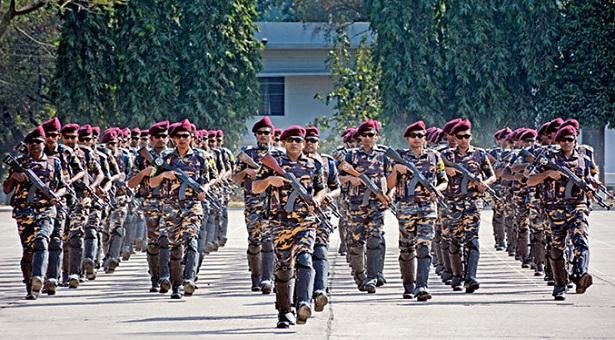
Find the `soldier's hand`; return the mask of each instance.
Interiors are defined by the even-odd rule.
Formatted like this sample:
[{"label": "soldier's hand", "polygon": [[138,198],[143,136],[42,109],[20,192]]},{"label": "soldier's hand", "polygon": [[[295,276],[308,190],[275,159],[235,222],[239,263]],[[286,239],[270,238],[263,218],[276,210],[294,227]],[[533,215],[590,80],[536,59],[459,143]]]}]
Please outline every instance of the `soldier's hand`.
[{"label": "soldier's hand", "polygon": [[349,181],[352,186],[359,186],[363,184],[363,183],[359,178],[355,177],[351,177]]},{"label": "soldier's hand", "polygon": [[249,178],[255,178],[257,173],[258,172],[254,169],[249,168],[245,170],[245,176]]},{"label": "soldier's hand", "polygon": [[173,171],[167,171],[162,174],[163,178],[165,178],[169,180],[175,180],[176,178],[175,172]]},{"label": "soldier's hand", "polygon": [[457,174],[457,170],[454,170],[456,169],[450,167],[446,167],[445,170],[445,171],[448,177],[449,176],[455,176]]},{"label": "soldier's hand", "polygon": [[395,164],[394,167],[394,169],[397,173],[402,174],[402,175],[407,173],[409,169],[404,165],[400,164]]},{"label": "soldier's hand", "polygon": [[476,185],[477,190],[481,193],[483,193],[487,190],[487,186],[482,182],[478,182]]},{"label": "soldier's hand", "polygon": [[548,173],[548,177],[549,177],[557,181],[557,180],[561,179],[562,175],[561,172],[554,170],[549,170]]},{"label": "soldier's hand", "polygon": [[198,200],[203,201],[207,200],[206,199],[206,195],[205,192],[199,192],[197,195]]},{"label": "soldier's hand", "polygon": [[22,172],[16,172],[11,175],[11,179],[19,183],[23,183],[23,182],[27,181],[27,176]]},{"label": "soldier's hand", "polygon": [[273,187],[281,187],[285,185],[285,184],[288,180],[281,176],[272,176],[267,178],[269,185]]}]

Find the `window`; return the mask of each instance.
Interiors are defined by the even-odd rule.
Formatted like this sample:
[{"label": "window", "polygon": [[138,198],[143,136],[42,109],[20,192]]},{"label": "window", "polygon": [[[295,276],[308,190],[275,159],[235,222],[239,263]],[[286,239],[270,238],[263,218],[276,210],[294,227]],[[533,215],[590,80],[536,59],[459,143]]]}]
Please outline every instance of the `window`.
[{"label": "window", "polygon": [[259,77],[260,87],[260,103],[258,115],[265,116],[284,116],[284,77]]}]

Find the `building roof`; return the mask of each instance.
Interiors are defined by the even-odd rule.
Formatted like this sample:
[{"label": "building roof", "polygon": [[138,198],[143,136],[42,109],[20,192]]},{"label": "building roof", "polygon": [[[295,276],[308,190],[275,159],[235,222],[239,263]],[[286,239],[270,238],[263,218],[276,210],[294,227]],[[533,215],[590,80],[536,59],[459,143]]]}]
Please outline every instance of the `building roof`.
[{"label": "building roof", "polygon": [[[276,22],[258,22],[258,31],[255,36],[257,40],[262,40],[266,39],[267,43],[265,47],[266,50],[286,50],[317,49],[331,49],[335,32],[332,33],[327,23]],[[358,22],[349,25],[347,28],[348,35],[351,40],[351,48],[357,48],[362,36],[366,33],[371,34],[368,38],[368,44],[373,42],[373,35],[369,29],[369,22]]]}]

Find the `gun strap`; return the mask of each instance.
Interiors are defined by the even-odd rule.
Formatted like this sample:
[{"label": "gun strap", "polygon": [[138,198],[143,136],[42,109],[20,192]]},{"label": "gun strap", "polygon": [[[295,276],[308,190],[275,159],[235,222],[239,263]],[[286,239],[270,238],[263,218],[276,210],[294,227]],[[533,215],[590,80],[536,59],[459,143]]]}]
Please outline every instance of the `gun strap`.
[{"label": "gun strap", "polygon": [[468,185],[470,180],[469,176],[463,175],[463,177],[460,188],[461,188],[461,192],[463,195],[467,195],[468,191]]},{"label": "gun strap", "polygon": [[186,198],[186,191],[188,187],[188,185],[186,181],[182,182],[180,187],[179,190],[179,199],[181,200],[185,200]]},{"label": "gun strap", "polygon": [[287,202],[284,208],[287,213],[289,213],[293,211],[294,209],[295,203],[299,195],[299,193],[297,190],[293,190],[289,195]]},{"label": "gun strap", "polygon": [[418,181],[418,177],[415,173],[415,175],[413,175],[411,180],[407,183],[406,190],[406,195],[413,196],[415,192],[417,184],[418,184],[419,180]]}]

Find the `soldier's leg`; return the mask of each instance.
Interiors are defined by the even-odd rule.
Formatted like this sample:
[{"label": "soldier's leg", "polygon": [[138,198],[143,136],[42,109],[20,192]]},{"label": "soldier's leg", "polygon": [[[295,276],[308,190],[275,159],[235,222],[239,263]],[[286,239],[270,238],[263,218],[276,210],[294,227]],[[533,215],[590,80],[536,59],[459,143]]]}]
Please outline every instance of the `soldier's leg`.
[{"label": "soldier's leg", "polygon": [[296,264],[296,280],[295,293],[297,316],[297,324],[303,324],[311,315],[311,307],[310,303],[313,294],[314,280],[314,272],[311,253],[305,251],[301,251],[296,256],[295,262]]},{"label": "soldier's leg", "polygon": [[436,222],[434,226],[435,227],[434,234],[433,242],[431,244],[431,255],[435,269],[436,274],[439,275],[441,274],[444,268],[443,259],[442,259],[440,243],[441,241],[441,230],[438,226],[439,222]]},{"label": "soldier's leg", "polygon": [[443,267],[441,274],[441,281],[449,286],[451,284],[453,275],[452,264],[450,256],[450,245],[452,241],[450,224],[451,222],[450,215],[446,215],[448,211],[440,213],[440,221],[441,237],[440,245]]},{"label": "soldier's leg", "polygon": [[[128,261],[132,252],[133,244],[136,238],[137,228],[138,213],[135,209],[131,203],[131,208],[127,216],[126,221],[124,225],[125,231],[125,236],[122,244],[121,255],[122,261]],[[145,210],[147,209],[144,205],[143,208]]]},{"label": "soldier's leg", "polygon": [[[146,224],[148,236],[147,255],[148,271],[150,275],[151,285],[150,292],[158,292],[159,288],[160,272],[160,247],[159,242],[160,238],[159,221],[159,212],[156,210],[146,210]],[[145,204],[143,208],[146,208]]]},{"label": "soldier's leg", "polygon": [[[261,245],[261,277],[260,288],[263,294],[270,294],[272,290],[272,283],[274,264],[274,247],[271,232],[264,230],[262,234]],[[266,224],[265,220],[261,226],[267,225]]]},{"label": "soldier's leg", "polygon": [[199,277],[198,277],[205,255],[205,246],[207,234],[207,223],[208,217],[207,217],[210,213],[208,205],[206,203],[202,203],[203,209],[205,215],[202,219],[199,225],[198,235],[197,240],[197,248],[199,256],[198,259],[198,263],[196,269],[196,273],[195,282],[197,282]]},{"label": "soldier's leg", "polygon": [[383,260],[382,258],[384,250],[383,231],[383,225],[384,221],[383,216],[383,212],[375,209],[368,209],[368,214],[366,230],[366,269],[367,280],[364,288],[370,293],[374,293],[378,278],[379,273],[383,264]]},{"label": "soldier's leg", "polygon": [[505,249],[505,230],[504,215],[502,210],[504,209],[503,204],[496,200],[494,203],[493,214],[493,225],[494,231],[495,247],[497,251],[501,251]]},{"label": "soldier's leg", "polygon": [[518,210],[518,222],[517,245],[517,255],[521,258],[522,264],[522,268],[529,268],[531,260],[529,256],[529,235],[530,219],[529,208],[521,203],[520,202]]},{"label": "soldier's leg", "polygon": [[376,286],[378,287],[382,286],[387,282],[385,277],[384,276],[384,270],[386,254],[386,242],[384,228],[381,234],[381,240],[380,253],[379,260]]},{"label": "soldier's leg", "polygon": [[314,283],[314,293],[315,311],[319,312],[324,310],[324,306],[328,303],[328,298],[327,294],[328,288],[329,263],[327,258],[328,248],[327,244],[317,243],[314,248],[313,259],[312,257],[315,274]]},{"label": "soldier's leg", "polygon": [[186,296],[190,296],[193,294],[196,287],[195,283],[196,269],[199,260],[198,245],[198,237],[199,227],[203,219],[203,210],[200,202],[195,202],[190,207],[185,209],[181,223],[181,231],[184,248],[183,263],[184,264],[183,279],[184,292]]},{"label": "soldier's leg", "polygon": [[[66,287],[68,286],[69,274],[69,263],[70,249],[68,239],[70,228],[70,218],[67,218],[65,222],[63,235],[62,238],[62,254],[63,252],[62,261],[62,279],[61,286]],[[71,208],[71,212],[70,217],[72,213],[72,209]]]},{"label": "soldier's leg", "polygon": [[113,273],[120,262],[120,254],[123,242],[126,234],[124,224],[126,219],[127,209],[127,204],[121,201],[126,199],[120,197],[118,200],[118,205],[116,209],[112,211],[109,220],[109,226],[111,227],[110,234],[110,238],[108,252],[106,256],[105,271],[107,273]]},{"label": "soldier's leg", "polygon": [[574,249],[572,275],[572,280],[576,285],[576,293],[581,294],[585,293],[586,289],[593,284],[593,277],[588,272],[590,253],[588,243],[588,222],[587,218],[588,214],[588,210],[576,208],[572,222],[569,226],[568,232],[572,239]]},{"label": "soldier's leg", "polygon": [[26,286],[26,300],[33,300],[37,298],[39,294],[32,294],[32,277],[33,243],[32,241],[34,233],[36,220],[33,212],[28,210],[20,211],[14,210],[13,215],[16,221],[18,228],[18,232],[22,248],[22,256],[20,262],[20,267],[22,272],[23,282]]},{"label": "soldier's leg", "polygon": [[57,215],[54,222],[53,230],[50,236],[49,247],[49,260],[47,268],[45,290],[48,295],[55,295],[57,287],[59,283],[61,267],[62,267],[63,249],[64,230],[66,223],[67,210],[64,208],[57,208]]},{"label": "soldier's leg", "polygon": [[175,210],[174,206],[158,201],[158,203],[161,207],[162,212],[159,219],[158,230],[160,236],[158,242],[160,250],[159,256],[160,284],[160,293],[164,294],[171,289],[171,270],[170,266],[171,260],[171,247],[173,238],[170,231],[176,229],[176,224],[177,210]]},{"label": "soldier's leg", "polygon": [[276,300],[275,305],[278,312],[278,319],[277,328],[287,328],[291,325],[295,324],[296,320],[292,312],[293,291],[294,281],[293,283],[294,274],[294,270],[292,258],[292,252],[290,248],[275,246],[275,255],[276,257],[274,275],[275,281],[275,288]]},{"label": "soldier's leg", "polygon": [[77,288],[80,282],[81,266],[83,254],[84,232],[85,227],[89,214],[89,198],[82,198],[77,204],[70,217],[70,222],[68,236],[69,253],[68,264],[68,274],[69,272],[68,283],[70,288]]},{"label": "soldier's leg", "polygon": [[462,291],[462,284],[464,271],[461,252],[462,252],[463,240],[463,224],[460,220],[459,222],[449,224],[449,232],[451,236],[451,240],[449,244],[449,256],[451,263],[452,277],[451,281],[451,285],[454,291]]},{"label": "soldier's leg", "polygon": [[551,232],[551,238],[550,247],[548,255],[554,281],[554,287],[552,295],[554,296],[555,300],[565,300],[568,280],[568,274],[566,267],[564,256],[564,252],[566,247],[566,241],[568,225],[567,224],[567,212],[563,209],[549,209],[547,211]]},{"label": "soldier's leg", "polygon": [[465,283],[466,293],[472,293],[480,287],[477,277],[477,271],[480,254],[479,234],[480,224],[480,215],[477,206],[473,205],[466,210],[463,222],[464,233],[463,237],[465,249],[465,254],[467,254],[467,264],[465,274]]},{"label": "soldier's leg", "polygon": [[365,247],[366,239],[366,219],[365,212],[363,212],[358,209],[353,210],[349,208],[349,211],[351,218],[348,225],[347,236],[349,240],[348,245],[349,263],[351,267],[353,276],[359,290],[361,291],[365,291],[366,271]]},{"label": "soldier's leg", "polygon": [[220,247],[224,247],[225,246],[227,242],[228,224],[228,201],[226,201],[221,212],[220,219],[220,225],[218,237],[218,243]]},{"label": "soldier's leg", "polygon": [[428,280],[431,264],[432,263],[431,248],[432,241],[435,233],[434,228],[436,221],[435,213],[425,209],[422,214],[424,217],[417,218],[416,225],[416,237],[413,243],[416,244],[417,270],[416,279],[416,288],[414,294],[418,301],[426,301],[432,298],[428,290]]},{"label": "soldier's leg", "polygon": [[219,224],[219,212],[212,208],[208,217],[207,229],[206,238],[205,252],[208,253],[212,252],[217,251],[216,240],[217,229]]},{"label": "soldier's leg", "polygon": [[342,204],[338,204],[340,212],[341,218],[339,219],[338,226],[338,230],[340,241],[340,243],[338,249],[338,253],[341,255],[346,255],[347,253],[346,237],[347,229],[347,217],[346,209],[342,208]]},{"label": "soldier's leg", "polygon": [[50,237],[54,228],[54,221],[56,214],[56,208],[49,208],[44,211],[39,211],[36,216],[36,224],[34,228],[33,239],[32,280],[32,290],[33,294],[38,294],[43,287],[44,281],[44,277],[47,271],[49,256],[48,248]]},{"label": "soldier's leg", "polygon": [[416,231],[416,224],[417,220],[413,214],[415,210],[412,204],[400,203],[398,208],[399,246],[400,254],[398,259],[399,263],[403,287],[404,291],[402,297],[405,299],[412,299],[414,295],[416,276],[416,251],[415,247]]},{"label": "soldier's leg", "polygon": [[96,208],[93,207],[90,212],[87,222],[85,226],[84,235],[83,261],[82,264],[85,275],[90,280],[94,280],[96,277],[95,261],[98,249],[98,229],[100,225],[102,212],[100,208],[96,207]]}]

